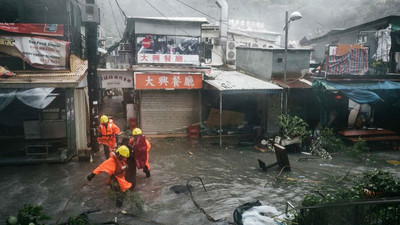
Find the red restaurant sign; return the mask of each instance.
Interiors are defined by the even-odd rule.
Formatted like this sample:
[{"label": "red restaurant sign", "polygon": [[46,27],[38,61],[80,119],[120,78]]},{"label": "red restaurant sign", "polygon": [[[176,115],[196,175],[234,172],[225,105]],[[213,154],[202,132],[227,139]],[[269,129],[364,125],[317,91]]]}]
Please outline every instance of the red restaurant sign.
[{"label": "red restaurant sign", "polygon": [[202,74],[180,74],[176,73],[172,74],[149,74],[135,73],[135,89],[139,90],[154,89],[202,89]]},{"label": "red restaurant sign", "polygon": [[35,35],[52,36],[57,36],[62,37],[64,34],[64,25],[62,24],[44,24],[24,23],[0,23],[0,30],[15,33],[31,34]]}]

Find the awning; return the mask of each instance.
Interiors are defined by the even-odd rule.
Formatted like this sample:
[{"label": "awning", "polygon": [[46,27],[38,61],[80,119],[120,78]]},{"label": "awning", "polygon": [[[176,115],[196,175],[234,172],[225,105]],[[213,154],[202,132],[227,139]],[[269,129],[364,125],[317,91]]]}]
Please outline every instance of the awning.
[{"label": "awning", "polygon": [[52,71],[22,72],[18,72],[12,71],[17,75],[7,78],[0,78],[0,88],[21,88],[25,89],[46,87],[61,88],[76,87],[83,81],[86,76],[88,66],[87,61],[75,60],[71,59],[71,71],[58,71],[56,72]]},{"label": "awning", "polygon": [[331,91],[338,91],[345,95],[350,99],[360,104],[366,104],[381,101],[391,104],[395,105],[399,105],[400,91],[400,83],[394,82],[388,80],[384,81],[372,82],[353,82],[341,83],[341,84],[329,82],[325,80],[316,80],[313,84],[313,90],[316,95],[318,99],[322,99],[321,96],[324,90]]},{"label": "awning", "polygon": [[263,93],[278,94],[284,89],[273,83],[261,80],[245,74],[241,73],[237,71],[230,71],[214,70],[214,68],[208,76],[206,76],[210,79],[205,78],[204,82],[207,84],[204,89],[215,89],[224,93],[224,94],[245,93],[253,93],[251,92]]},{"label": "awning", "polygon": [[7,107],[12,101],[16,98],[26,105],[35,108],[39,109],[43,109],[47,107],[57,96],[57,94],[50,94],[55,88],[34,88],[32,89],[0,89],[0,111]]},{"label": "awning", "polygon": [[219,136],[220,142],[219,144],[222,148],[222,115],[223,105],[222,103],[223,99],[223,95],[228,94],[240,94],[257,93],[276,94],[280,94],[283,89],[277,85],[273,84],[274,83],[264,81],[245,74],[241,73],[237,71],[227,71],[217,70],[213,69],[208,76],[207,74],[208,79],[204,80],[205,84],[204,89],[209,90],[215,90],[219,91],[219,99],[220,103],[219,114]]}]

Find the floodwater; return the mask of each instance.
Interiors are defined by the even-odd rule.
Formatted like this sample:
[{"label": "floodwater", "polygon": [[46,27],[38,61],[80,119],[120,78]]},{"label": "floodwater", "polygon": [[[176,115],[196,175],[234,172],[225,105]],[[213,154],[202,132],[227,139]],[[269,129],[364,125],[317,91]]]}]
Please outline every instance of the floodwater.
[{"label": "floodwater", "polygon": [[[276,212],[283,213],[288,200],[295,205],[317,185],[342,179],[351,168],[348,178],[355,178],[365,171],[377,168],[391,171],[396,177],[400,177],[400,172],[397,167],[386,162],[386,160],[400,160],[400,151],[378,151],[363,156],[369,160],[359,160],[340,155],[334,155],[331,161],[320,159],[298,160],[307,156],[297,153],[290,153],[289,158],[292,168],[292,172],[282,172],[277,181],[273,178],[280,172],[276,167],[264,172],[259,169],[257,159],[261,159],[268,164],[275,162],[275,155],[271,152],[262,153],[251,147],[238,147],[236,138],[224,138],[224,148],[219,148],[217,138],[190,139],[186,138],[150,138],[152,146],[150,153],[151,177],[146,179],[144,172],[138,171],[136,189],[148,206],[143,212],[132,211],[126,201],[121,208],[116,208],[114,200],[109,194],[109,187],[105,183],[107,176],[103,175],[96,176],[89,185],[85,185],[86,177],[104,158],[103,152],[96,152],[93,163],[80,162],[76,159],[64,164],[43,164],[19,166],[2,166],[0,172],[1,200],[0,209],[0,221],[4,221],[10,215],[16,215],[18,210],[26,203],[43,206],[45,212],[52,217],[51,223],[54,225],[64,210],[60,223],[66,221],[68,217],[92,209],[102,209],[102,211],[89,215],[92,222],[114,221],[116,216],[120,224],[169,224],[174,225],[195,224],[228,224],[233,222],[233,212],[236,207],[244,203],[260,200],[263,205],[275,208]],[[185,185],[191,177],[201,177],[208,192],[204,191],[199,180],[193,179],[190,183],[193,187],[193,196],[197,203],[213,218],[222,221],[213,223],[193,204],[189,193],[175,194],[169,187],[176,185]],[[137,216],[120,214],[121,209]]]}]

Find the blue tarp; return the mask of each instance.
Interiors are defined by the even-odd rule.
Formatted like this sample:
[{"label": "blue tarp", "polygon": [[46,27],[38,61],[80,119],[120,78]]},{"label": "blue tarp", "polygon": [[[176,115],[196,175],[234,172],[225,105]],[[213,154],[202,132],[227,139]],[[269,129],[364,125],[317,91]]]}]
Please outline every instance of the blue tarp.
[{"label": "blue tarp", "polygon": [[316,80],[313,84],[314,93],[317,95],[316,97],[321,100],[323,99],[322,95],[324,90],[333,91],[338,91],[345,95],[350,99],[360,104],[364,104],[373,103],[379,101],[388,102],[386,103],[397,105],[400,97],[400,83],[390,81],[368,82],[351,82],[344,84],[340,84],[329,82],[325,80]]}]

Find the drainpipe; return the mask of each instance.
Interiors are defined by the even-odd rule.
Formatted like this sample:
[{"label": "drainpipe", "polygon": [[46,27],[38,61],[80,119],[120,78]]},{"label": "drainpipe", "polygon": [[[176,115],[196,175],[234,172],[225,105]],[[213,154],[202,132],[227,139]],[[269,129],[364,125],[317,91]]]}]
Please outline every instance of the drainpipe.
[{"label": "drainpipe", "polygon": [[217,43],[216,44],[221,46],[223,50],[222,59],[222,60],[225,65],[226,61],[226,45],[227,41],[228,25],[228,4],[226,0],[217,0],[215,2],[219,9],[219,38]]},{"label": "drainpipe", "polygon": [[219,132],[220,140],[219,147],[222,148],[222,96],[223,98],[222,93],[222,92],[221,90],[219,94],[220,98],[220,102],[219,117]]}]

